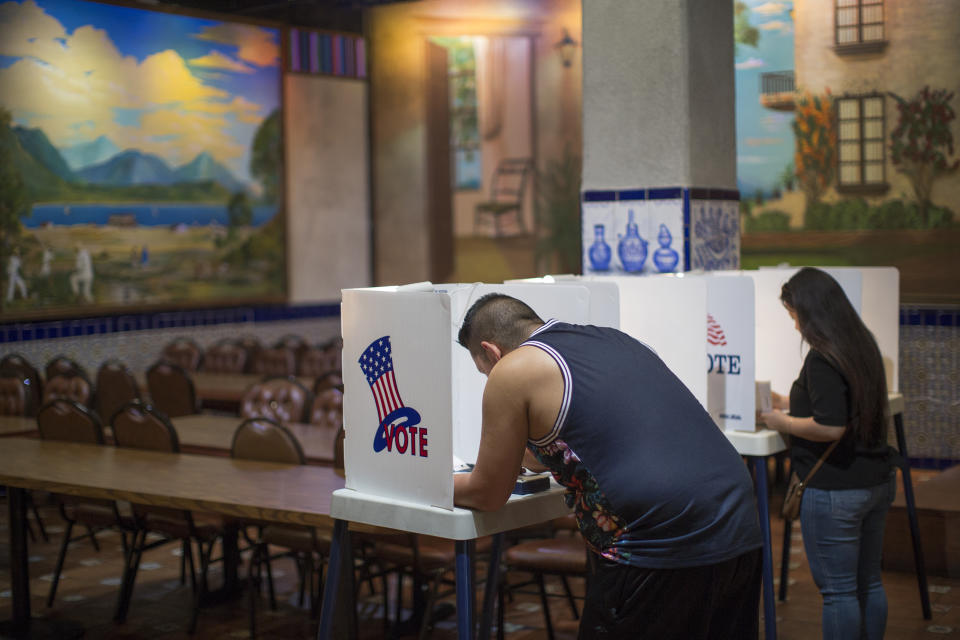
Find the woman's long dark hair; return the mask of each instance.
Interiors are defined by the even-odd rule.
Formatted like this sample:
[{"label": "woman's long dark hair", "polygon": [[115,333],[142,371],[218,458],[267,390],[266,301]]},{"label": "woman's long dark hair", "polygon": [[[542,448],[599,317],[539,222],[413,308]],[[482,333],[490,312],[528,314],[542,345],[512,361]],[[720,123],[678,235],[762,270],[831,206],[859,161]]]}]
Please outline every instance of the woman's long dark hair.
[{"label": "woman's long dark hair", "polygon": [[850,396],[850,423],[844,438],[849,438],[868,447],[874,447],[883,442],[886,429],[885,412],[887,401],[887,388],[882,358],[875,339],[853,307],[837,281],[827,273],[815,268],[804,267],[782,286],[781,301],[796,313],[801,335],[811,347],[821,353],[846,379]]}]

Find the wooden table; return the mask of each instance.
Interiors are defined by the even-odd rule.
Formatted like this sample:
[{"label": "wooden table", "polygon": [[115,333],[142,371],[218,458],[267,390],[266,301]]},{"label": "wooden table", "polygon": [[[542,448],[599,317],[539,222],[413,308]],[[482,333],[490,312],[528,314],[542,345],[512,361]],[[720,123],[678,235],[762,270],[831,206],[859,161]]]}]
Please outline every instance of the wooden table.
[{"label": "wooden table", "polygon": [[[284,465],[187,454],[173,454],[13,437],[4,439],[0,452],[0,484],[8,486],[10,559],[13,619],[0,625],[0,634],[23,635],[43,631],[43,622],[31,620],[26,523],[25,490],[42,490],[76,496],[129,501],[133,503],[211,512],[242,519],[330,527],[334,524],[330,515],[331,493],[344,486],[344,480],[330,467]],[[225,581],[235,580],[239,558],[235,537],[231,543],[228,536],[224,540],[224,556],[234,558],[234,563],[225,563]]]},{"label": "wooden table", "polygon": [[14,416],[0,416],[0,437],[15,436],[21,436],[34,433],[38,430],[36,419],[35,417]]},{"label": "wooden table", "polygon": [[[234,433],[243,420],[239,417],[208,414],[199,414],[174,418],[170,419],[177,432],[182,453],[206,454],[229,453]],[[287,423],[286,428],[298,439],[309,464],[331,465],[334,457],[334,446],[337,430],[330,427],[299,423]]]}]

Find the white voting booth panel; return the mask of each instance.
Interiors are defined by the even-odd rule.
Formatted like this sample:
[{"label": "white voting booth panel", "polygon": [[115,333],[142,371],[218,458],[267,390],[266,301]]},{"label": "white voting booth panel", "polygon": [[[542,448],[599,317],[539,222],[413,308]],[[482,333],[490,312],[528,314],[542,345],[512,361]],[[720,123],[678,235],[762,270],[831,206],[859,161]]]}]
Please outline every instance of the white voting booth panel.
[{"label": "white voting booth panel", "polygon": [[707,328],[706,332],[708,401],[706,407],[716,423],[725,430],[756,431],[755,339],[754,284],[748,276],[717,276],[709,274],[703,276],[707,282]]},{"label": "white voting booth panel", "polygon": [[423,283],[417,286],[343,290],[342,312],[344,405],[346,487],[371,495],[449,509],[453,508],[452,462],[454,455],[466,462],[475,462],[480,436],[482,391],[485,382],[466,350],[455,343],[465,313],[477,298],[498,291],[522,299],[544,318],[559,317],[581,324],[588,320],[591,295],[586,287],[571,284],[546,287],[531,285],[434,285]]},{"label": "white voting booth panel", "polygon": [[[737,272],[754,278],[756,296],[757,354],[757,380],[770,380],[772,391],[787,395],[802,366],[803,360],[809,347],[802,340],[780,299],[782,285],[800,269],[794,268],[763,268],[756,271]],[[892,267],[822,267],[824,271],[834,277],[877,340],[886,371],[888,387],[891,392],[898,391],[899,311],[899,271]]]},{"label": "white voting booth panel", "polygon": [[[707,380],[703,364],[708,359],[705,338],[707,331],[707,278],[678,275],[649,276],[643,277],[589,275],[581,276],[562,275],[524,280],[541,284],[576,283],[591,288],[591,300],[602,300],[592,305],[590,323],[619,329],[654,349],[659,356],[706,408],[708,399]],[[618,294],[614,297],[609,287],[614,287]],[[615,299],[618,307],[612,307]]]},{"label": "white voting booth panel", "polygon": [[[620,329],[620,296],[619,289],[616,283],[609,281],[586,278],[568,274],[563,275],[547,275],[542,277],[511,280],[507,280],[504,284],[575,284],[586,287],[590,293],[590,307],[587,324]],[[568,319],[557,317],[558,320],[568,322]]]},{"label": "white voting booth panel", "polygon": [[646,277],[586,276],[585,280],[615,283],[619,289],[620,309],[620,330],[653,348],[663,361],[706,408],[708,399],[707,378],[703,364],[708,360],[705,337],[707,330],[707,283],[706,278],[663,275]]}]

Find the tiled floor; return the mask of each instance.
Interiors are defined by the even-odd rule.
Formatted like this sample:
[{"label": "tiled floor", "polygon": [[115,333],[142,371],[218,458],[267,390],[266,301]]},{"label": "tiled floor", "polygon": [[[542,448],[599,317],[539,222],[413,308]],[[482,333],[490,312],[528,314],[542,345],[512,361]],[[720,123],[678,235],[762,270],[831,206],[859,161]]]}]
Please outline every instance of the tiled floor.
[{"label": "tiled floor", "polygon": [[[66,619],[84,626],[87,638],[186,639],[190,608],[190,589],[178,583],[179,560],[176,545],[163,546],[145,554],[127,622],[119,626],[112,621],[122,563],[118,534],[100,533],[101,551],[96,553],[87,540],[71,545],[57,597],[52,609],[44,607],[62,528],[55,508],[45,506],[42,511],[52,542],[31,544],[30,557],[32,604],[35,615]],[[885,572],[884,578],[889,601],[888,640],[918,640],[960,636],[960,581],[930,576],[933,620],[922,620],[916,577],[910,573]],[[807,570],[798,530],[795,526],[788,601],[777,605],[778,637],[784,640],[811,640],[819,637],[820,598]],[[313,638],[317,629],[306,611],[297,607],[296,572],[289,559],[274,562],[280,608],[272,613],[264,600],[257,611],[261,638]],[[247,638],[248,602],[244,599],[202,610],[196,638]],[[531,640],[547,638],[538,597],[532,594],[518,594],[506,611],[506,637],[514,640]],[[9,559],[6,505],[1,504],[0,527],[0,620],[10,616]],[[367,639],[384,637],[380,596],[371,596],[364,588],[360,637]],[[575,639],[577,626],[562,598],[550,601],[557,638]],[[438,623],[431,637],[438,640],[456,638],[455,619],[452,615]],[[774,566],[779,575],[782,522],[778,518],[773,521]],[[581,594],[583,581],[573,581],[574,589]],[[558,582],[549,588],[560,593]]]}]

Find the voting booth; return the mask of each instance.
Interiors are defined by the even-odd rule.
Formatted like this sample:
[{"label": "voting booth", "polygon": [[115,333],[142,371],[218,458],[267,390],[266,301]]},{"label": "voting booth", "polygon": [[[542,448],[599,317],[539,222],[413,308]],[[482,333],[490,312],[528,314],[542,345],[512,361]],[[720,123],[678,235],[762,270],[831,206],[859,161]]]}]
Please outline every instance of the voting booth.
[{"label": "voting booth", "polygon": [[[591,287],[573,283],[544,287],[528,284],[420,285],[344,290],[342,306],[345,454],[346,487],[371,495],[447,509],[453,509],[453,460],[475,463],[481,432],[481,401],[486,378],[478,372],[469,353],[455,342],[464,316],[475,301],[487,293],[500,292],[527,302],[544,320],[555,318],[582,324],[591,320]],[[611,290],[607,290],[605,304],[598,295],[596,314],[609,314]]]},{"label": "voting booth", "polygon": [[[748,276],[754,280],[756,307],[756,327],[757,379],[770,381],[772,391],[787,395],[800,370],[809,347],[803,340],[780,300],[782,286],[798,271],[799,267],[764,268],[754,271],[725,272]],[[899,392],[899,271],[893,267],[822,267],[821,269],[835,278],[877,341],[883,360],[889,392]]]},{"label": "voting booth", "polygon": [[616,313],[617,323],[593,323],[616,327],[652,348],[709,412],[722,429],[752,431],[756,430],[754,372],[755,362],[754,285],[750,278],[733,272],[724,272],[725,277],[719,278],[709,274],[685,274],[656,276],[640,278],[623,276],[550,276],[522,281],[542,284],[577,283],[590,287],[616,287],[619,305]]}]

